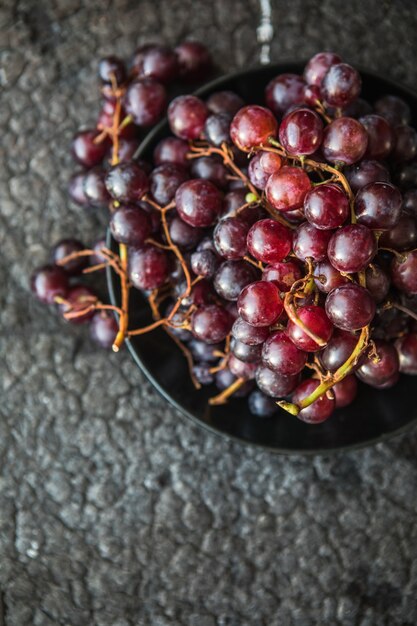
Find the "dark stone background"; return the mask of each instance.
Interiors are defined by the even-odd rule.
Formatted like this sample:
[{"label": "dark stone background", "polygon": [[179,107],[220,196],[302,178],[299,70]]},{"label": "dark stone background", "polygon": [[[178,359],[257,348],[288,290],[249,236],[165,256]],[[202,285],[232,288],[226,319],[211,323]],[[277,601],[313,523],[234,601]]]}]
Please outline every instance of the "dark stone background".
[{"label": "dark stone background", "polygon": [[[110,355],[95,348],[83,333],[62,324],[50,310],[33,302],[28,292],[28,277],[32,268],[45,260],[51,242],[71,232],[89,242],[102,231],[103,218],[69,204],[64,187],[73,167],[67,146],[76,127],[93,121],[97,103],[95,70],[98,56],[112,52],[127,56],[139,42],[158,39],[173,43],[191,35],[210,44],[218,64],[226,70],[256,64],[255,28],[259,18],[257,0],[84,0],[2,0],[0,8],[0,143],[0,297],[2,401],[0,405],[0,622],[10,626],[106,626],[167,625],[208,626],[413,625],[417,623],[417,491],[417,430],[373,448],[322,458],[281,458],[227,442],[194,427],[164,403],[134,367],[127,353]],[[275,37],[272,60],[304,57],[323,48],[336,49],[350,60],[414,86],[417,78],[416,4],[412,1],[293,1],[274,4]]]}]

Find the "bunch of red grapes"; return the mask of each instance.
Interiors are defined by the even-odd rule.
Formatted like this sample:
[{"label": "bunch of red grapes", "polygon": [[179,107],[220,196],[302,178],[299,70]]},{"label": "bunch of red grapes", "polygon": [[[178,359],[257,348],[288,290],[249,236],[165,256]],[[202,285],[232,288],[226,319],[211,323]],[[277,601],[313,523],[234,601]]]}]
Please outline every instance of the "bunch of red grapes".
[{"label": "bunch of red grapes", "polygon": [[[395,385],[401,373],[417,375],[417,136],[406,101],[389,94],[371,104],[360,97],[361,75],[333,52],[318,53],[307,64],[302,75],[280,74],[265,87],[265,106],[244,103],[238,94],[228,91],[213,92],[205,102],[191,94],[174,98],[168,106],[168,123],[173,134],[157,143],[151,164],[137,158],[138,129],[155,124],[166,111],[166,84],[177,78],[203,78],[210,67],[210,56],[201,44],[186,42],[174,50],[150,44],[137,50],[128,71],[122,61],[113,57],[101,60],[99,68],[104,102],[96,129],[78,132],[73,142],[74,159],[85,168],[71,179],[70,195],[79,205],[110,208],[110,230],[120,252],[107,249],[103,241],[88,249],[76,240],[62,240],[53,250],[53,264],[38,269],[32,277],[33,292],[43,302],[56,303],[66,319],[76,322],[90,321],[92,334],[103,345],[118,349],[124,340],[163,327],[183,352],[195,386],[216,385],[218,389],[210,404],[221,404],[230,397],[247,396],[251,412],[258,417],[271,417],[280,406],[307,423],[322,423],[337,409],[353,402],[359,381],[381,390]],[[88,286],[70,283],[73,275],[99,270],[110,265],[121,278],[121,306],[102,303]],[[129,327],[129,288],[139,289],[147,298],[155,321],[143,329]]]}]

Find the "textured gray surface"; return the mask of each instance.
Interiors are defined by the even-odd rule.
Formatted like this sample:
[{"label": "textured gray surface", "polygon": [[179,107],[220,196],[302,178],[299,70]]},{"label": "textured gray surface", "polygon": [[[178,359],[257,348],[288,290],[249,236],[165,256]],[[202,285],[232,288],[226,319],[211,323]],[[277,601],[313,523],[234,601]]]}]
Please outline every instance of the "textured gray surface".
[{"label": "textured gray surface", "polygon": [[[140,41],[159,39],[174,43],[190,33],[210,43],[219,64],[227,70],[255,62],[256,0],[172,0],[158,1],[2,0],[0,10],[1,145],[0,150],[0,297],[2,401],[0,407],[0,620],[7,626],[167,626],[308,626],[312,625],[409,626],[417,624],[417,430],[381,446],[328,458],[280,458],[221,440],[183,421],[180,416],[161,401],[133,366],[127,354],[109,355],[98,350],[79,332],[67,327],[29,297],[26,279],[32,267],[44,261],[49,242],[71,232],[88,241],[100,233],[100,217],[69,205],[64,190],[72,166],[67,147],[75,128],[94,119],[97,56],[111,52],[128,55]],[[340,2],[295,0],[275,3],[273,59],[303,57],[324,47],[336,49],[349,59],[414,86],[417,78],[416,10],[414,2]]]}]

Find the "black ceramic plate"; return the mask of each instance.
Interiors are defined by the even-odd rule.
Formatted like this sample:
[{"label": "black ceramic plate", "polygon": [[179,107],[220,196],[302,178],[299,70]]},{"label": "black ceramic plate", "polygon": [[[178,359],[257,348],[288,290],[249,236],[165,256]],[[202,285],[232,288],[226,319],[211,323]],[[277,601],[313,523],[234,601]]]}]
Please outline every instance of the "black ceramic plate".
[{"label": "black ceramic plate", "polygon": [[[190,419],[201,426],[219,434],[278,453],[324,453],[376,443],[409,427],[417,418],[416,400],[413,392],[416,383],[414,378],[402,376],[398,384],[392,389],[380,391],[361,385],[357,399],[350,407],[337,411],[328,421],[318,425],[307,425],[282,410],[274,418],[262,419],[254,417],[249,411],[245,399],[235,399],[221,407],[209,407],[207,399],[217,392],[214,388],[204,388],[199,391],[195,390],[190,380],[185,359],[180,351],[163,330],[159,329],[126,342],[136,363],[161,395]],[[196,92],[203,97],[221,89],[235,90],[247,103],[264,103],[264,89],[268,81],[281,72],[302,72],[302,65],[288,63],[248,70],[216,79]],[[410,104],[413,112],[417,112],[417,96],[405,88],[374,74],[362,71],[364,97],[372,102],[382,95],[393,94],[400,96]],[[146,302],[137,290],[131,289],[130,327],[137,327],[152,322],[150,312]],[[140,157],[151,160],[154,147],[159,140],[170,133],[168,125],[164,119],[146,138],[140,148]],[[119,292],[117,280],[109,271],[108,283],[112,303],[119,303]],[[109,234],[109,245],[114,245]]]}]

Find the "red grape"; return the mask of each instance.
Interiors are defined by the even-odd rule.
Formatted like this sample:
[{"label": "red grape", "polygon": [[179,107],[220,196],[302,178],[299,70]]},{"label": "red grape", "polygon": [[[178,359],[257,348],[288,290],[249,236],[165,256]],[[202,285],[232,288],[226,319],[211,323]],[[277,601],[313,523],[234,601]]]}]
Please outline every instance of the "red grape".
[{"label": "red grape", "polygon": [[301,76],[295,74],[287,73],[279,75],[270,81],[267,86],[265,92],[265,98],[268,108],[272,110],[276,115],[280,115],[286,111],[290,106],[303,102],[305,82]]},{"label": "red grape", "polygon": [[359,118],[359,122],[364,126],[368,134],[368,145],[364,156],[369,159],[374,159],[381,160],[387,158],[394,146],[394,136],[393,131],[388,121],[379,115],[370,114]]},{"label": "red grape", "polygon": [[303,273],[299,265],[296,261],[290,260],[279,262],[274,262],[273,265],[269,265],[263,270],[262,279],[267,281],[271,281],[276,284],[280,291],[284,292],[288,292],[296,281],[302,278]]},{"label": "red grape", "polygon": [[286,115],[281,122],[279,130],[279,138],[281,143],[287,152],[291,155],[309,155],[314,153],[319,147],[321,143],[323,134],[323,123],[318,114],[307,108],[300,108]]},{"label": "red grape", "polygon": [[[306,423],[315,424],[321,423],[330,417],[335,407],[335,400],[330,398],[325,394],[323,394],[309,406],[303,409],[298,413],[297,417]],[[298,404],[314,392],[319,385],[319,380],[311,379],[304,380],[295,390],[292,396],[293,403]]]},{"label": "red grape", "polygon": [[339,107],[345,107],[354,101],[359,95],[361,88],[361,79],[359,74],[356,69],[349,65],[344,63],[338,63],[330,66],[324,77],[321,85],[321,89],[324,99],[330,106]]},{"label": "red grape", "polygon": [[274,208],[281,211],[290,211],[300,208],[303,204],[304,199],[307,193],[311,188],[311,182],[305,171],[296,167],[284,166],[269,177],[265,190],[267,199]]},{"label": "red grape", "polygon": [[198,179],[183,182],[178,188],[175,194],[175,201],[177,210],[181,218],[186,222],[192,226],[199,227],[207,227],[213,224],[220,213],[222,209],[222,195],[215,185],[209,181]]},{"label": "red grape", "polygon": [[359,223],[374,229],[383,230],[387,230],[392,228],[398,223],[401,214],[402,200],[401,192],[392,183],[375,182],[367,185],[358,191],[355,200],[355,212]]},{"label": "red grape", "polygon": [[208,110],[205,104],[200,99],[195,96],[189,95],[179,96],[172,101],[168,108],[168,119],[172,133],[181,139],[188,140],[198,139],[203,132],[205,123],[208,116]]},{"label": "red grape", "polygon": [[339,64],[342,60],[339,55],[331,52],[320,52],[313,56],[308,62],[304,70],[304,79],[308,85],[320,86],[326,73],[332,65]]},{"label": "red grape", "polygon": [[406,374],[417,375],[417,334],[410,334],[404,335],[396,340],[395,345],[399,359],[399,371]]},{"label": "red grape", "polygon": [[280,223],[272,219],[264,219],[256,222],[250,229],[247,235],[247,244],[249,252],[257,259],[264,263],[273,263],[282,261],[288,255],[291,250],[292,238],[291,231]]},{"label": "red grape", "polygon": [[368,290],[354,283],[348,283],[332,290],[327,296],[325,306],[327,316],[336,327],[343,330],[352,331],[358,330],[368,325],[372,320],[375,314],[376,307],[375,302]]},{"label": "red grape", "polygon": [[283,306],[278,289],[273,283],[265,281],[257,281],[246,286],[242,291],[238,299],[238,310],[239,314],[245,321],[254,326],[269,326],[276,322],[283,310]]},{"label": "red grape", "polygon": [[260,390],[269,397],[277,398],[281,398],[286,396],[292,392],[296,386],[299,380],[299,374],[288,376],[275,372],[266,366],[260,365],[256,371],[256,382]]},{"label": "red grape", "polygon": [[262,360],[264,364],[275,372],[286,375],[294,375],[299,373],[304,367],[307,360],[307,353],[297,348],[285,331],[276,331],[267,339],[263,346],[262,353]]},{"label": "red grape", "polygon": [[350,165],[360,160],[364,155],[367,147],[368,137],[366,130],[357,120],[347,117],[340,117],[331,122],[325,129],[323,138],[322,151],[325,158],[331,163],[342,163]]},{"label": "red grape", "polygon": [[169,260],[165,251],[148,244],[140,248],[130,248],[129,253],[129,278],[133,285],[139,289],[150,290],[155,289],[163,285],[168,278],[169,266]]},{"label": "red grape", "polygon": [[352,224],[343,227],[335,232],[331,238],[328,247],[328,257],[332,265],[341,272],[353,273],[361,271],[366,268],[376,254],[377,248],[375,237],[370,229],[363,225],[359,224]]},{"label": "red grape", "polygon": [[192,331],[195,337],[210,344],[215,344],[225,339],[231,328],[232,324],[232,320],[226,309],[219,305],[214,304],[206,306],[201,306],[193,314],[191,320]]},{"label": "red grape", "polygon": [[46,265],[37,269],[33,274],[31,278],[31,289],[36,298],[42,302],[48,304],[53,304],[56,297],[65,298],[68,292],[68,275],[62,268],[54,265]]},{"label": "red grape", "polygon": [[417,294],[417,251],[411,251],[403,254],[403,258],[394,257],[391,266],[391,276],[393,284],[398,289],[408,294]]},{"label": "red grape", "polygon": [[349,202],[345,193],[338,185],[331,183],[327,183],[313,188],[307,194],[304,200],[304,214],[308,221],[314,226],[319,229],[327,230],[336,228],[345,222],[349,214]]},{"label": "red grape", "polygon": [[330,239],[332,236],[332,231],[324,230],[320,230],[316,228],[308,222],[304,222],[294,231],[293,240],[293,249],[295,256],[304,262],[307,258],[311,258],[316,261],[321,261],[325,259],[327,255],[327,251]]},{"label": "red grape", "polygon": [[275,118],[269,109],[256,105],[250,105],[244,107],[237,112],[232,121],[230,128],[230,135],[233,142],[240,150],[247,151],[256,146],[267,144],[270,137],[275,137],[277,133],[278,124]]},{"label": "red grape", "polygon": [[126,112],[131,115],[135,123],[139,126],[147,127],[155,124],[162,116],[165,111],[167,103],[167,97],[165,88],[158,82],[151,78],[143,78],[130,84],[124,97],[123,102]]},{"label": "red grape", "polygon": [[343,379],[339,382],[335,384],[332,388],[335,398],[335,408],[342,408],[347,406],[351,404],[357,395],[358,385],[356,377],[353,375],[348,375]]},{"label": "red grape", "polygon": [[[319,337],[326,343],[329,341],[333,331],[333,326],[326,314],[325,310],[321,307],[314,305],[309,305],[298,308],[297,312],[297,316],[309,330]],[[315,352],[321,349],[317,342],[304,332],[301,327],[290,320],[287,327],[287,332],[296,347],[307,352]]]}]

